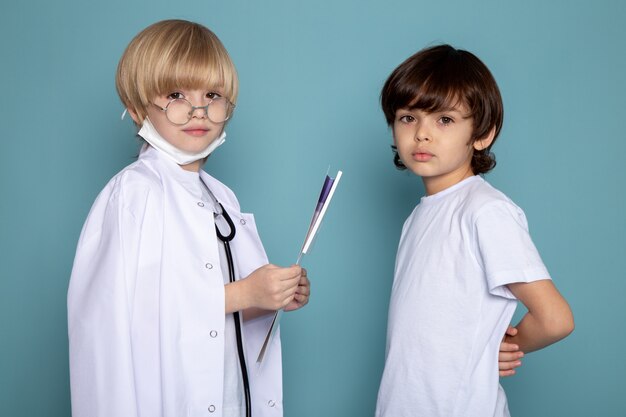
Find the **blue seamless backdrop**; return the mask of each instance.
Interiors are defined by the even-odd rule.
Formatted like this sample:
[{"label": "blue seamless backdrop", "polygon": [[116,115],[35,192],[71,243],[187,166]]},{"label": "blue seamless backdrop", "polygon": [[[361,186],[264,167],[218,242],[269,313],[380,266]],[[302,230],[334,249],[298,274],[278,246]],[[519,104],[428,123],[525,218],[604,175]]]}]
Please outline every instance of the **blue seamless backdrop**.
[{"label": "blue seamless backdrop", "polygon": [[272,263],[293,264],[304,236],[326,167],[345,173],[314,248],[304,260],[314,289],[310,306],[283,319],[285,416],[372,416],[384,357],[387,309],[400,226],[424,192],[418,178],[396,171],[391,162],[391,136],[379,107],[378,94],[387,75],[403,60],[424,46],[444,42],[475,52],[493,71],[505,100],[505,125],[495,149],[499,166],[486,177],[525,209],[533,237],[562,294],[571,302],[577,325],[574,335],[557,345],[527,356],[517,376],[504,381],[513,416],[626,416],[623,347],[626,343],[624,296],[626,292],[626,211],[624,193],[626,143],[624,129],[626,3],[618,0],[591,1],[507,2],[494,0],[437,2],[352,0],[304,2],[279,1],[119,1],[96,2],[38,1],[5,3],[0,19],[2,151],[0,155],[0,415],[62,417],[70,415],[65,296],[79,230],[95,197],[111,176],[134,159],[139,147],[131,121],[119,119],[123,109],[114,90],[114,74],[119,57],[132,37],[145,26],[164,18],[183,18],[203,23],[216,32],[231,54],[240,75],[241,92],[235,117],[228,126],[228,141],[209,160],[205,169],[235,189],[243,208],[254,213]]}]

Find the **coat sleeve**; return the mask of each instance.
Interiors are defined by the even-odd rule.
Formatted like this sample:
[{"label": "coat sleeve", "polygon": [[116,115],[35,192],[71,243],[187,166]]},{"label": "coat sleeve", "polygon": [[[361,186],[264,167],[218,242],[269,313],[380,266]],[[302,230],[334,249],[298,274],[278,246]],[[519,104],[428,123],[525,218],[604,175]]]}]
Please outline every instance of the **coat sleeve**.
[{"label": "coat sleeve", "polygon": [[68,292],[68,322],[72,413],[73,417],[109,417],[114,416],[137,417],[138,410],[133,360],[131,330],[135,281],[140,256],[139,252],[145,208],[150,192],[145,188],[125,189],[113,180],[103,191],[94,204],[83,228],[78,245]]}]

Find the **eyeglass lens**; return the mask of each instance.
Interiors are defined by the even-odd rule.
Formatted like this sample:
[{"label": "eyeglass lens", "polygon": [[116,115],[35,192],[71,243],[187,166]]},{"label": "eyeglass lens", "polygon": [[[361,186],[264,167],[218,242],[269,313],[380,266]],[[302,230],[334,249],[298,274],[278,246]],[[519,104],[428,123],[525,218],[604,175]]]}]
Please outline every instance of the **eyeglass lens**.
[{"label": "eyeglass lens", "polygon": [[199,109],[203,110],[211,122],[216,123],[221,123],[229,119],[231,104],[223,97],[214,98],[207,106],[198,106],[194,108],[190,102],[185,99],[176,99],[171,101],[166,108],[166,116],[170,122],[180,125],[185,124],[192,118],[193,112]]}]

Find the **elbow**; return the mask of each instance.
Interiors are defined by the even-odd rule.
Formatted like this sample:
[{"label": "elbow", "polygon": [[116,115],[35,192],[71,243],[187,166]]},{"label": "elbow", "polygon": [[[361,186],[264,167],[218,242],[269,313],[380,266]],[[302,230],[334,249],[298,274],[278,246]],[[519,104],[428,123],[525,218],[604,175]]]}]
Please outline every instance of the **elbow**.
[{"label": "elbow", "polygon": [[570,318],[561,322],[558,328],[554,332],[554,337],[558,340],[563,339],[571,334],[574,330],[575,326],[572,315]]},{"label": "elbow", "polygon": [[573,314],[570,308],[569,311],[569,316],[568,323],[567,332],[564,337],[567,336],[573,332],[575,328],[575,324]]},{"label": "elbow", "polygon": [[574,330],[575,326],[573,314],[569,306],[565,306],[562,310],[552,315],[552,319],[547,324],[546,331],[555,342],[564,338],[571,334]]},{"label": "elbow", "polygon": [[570,309],[569,312],[569,317],[566,324],[564,329],[564,333],[563,337],[565,337],[569,335],[573,332],[575,328],[575,324],[573,314]]}]

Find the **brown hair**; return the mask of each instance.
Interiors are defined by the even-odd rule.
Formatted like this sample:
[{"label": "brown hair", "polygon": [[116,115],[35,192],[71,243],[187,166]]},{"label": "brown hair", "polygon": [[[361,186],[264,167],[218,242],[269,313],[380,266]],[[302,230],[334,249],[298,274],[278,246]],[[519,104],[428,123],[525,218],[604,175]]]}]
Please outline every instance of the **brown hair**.
[{"label": "brown hair", "polygon": [[176,89],[208,89],[219,88],[223,95],[235,105],[238,91],[238,81],[235,68],[226,50],[216,35],[207,28],[199,24],[182,20],[164,20],[151,25],[139,33],[130,43],[123,54],[118,65],[116,77],[116,87],[120,98],[125,107],[136,115],[140,122],[145,118],[149,104],[156,96],[169,93]]},{"label": "brown hair", "polygon": [[[496,166],[495,156],[490,149],[500,133],[503,121],[503,103],[497,83],[489,70],[482,61],[470,52],[456,49],[449,45],[439,45],[424,49],[410,57],[394,70],[387,80],[381,92],[381,103],[388,125],[392,127],[397,109],[403,108],[420,109],[427,112],[436,112],[462,104],[466,106],[473,121],[471,144],[488,136],[492,129],[495,129],[494,139],[488,147],[480,151],[475,149],[471,163],[474,174],[486,173]],[[406,169],[393,146],[394,152],[394,163],[400,169]]]}]

